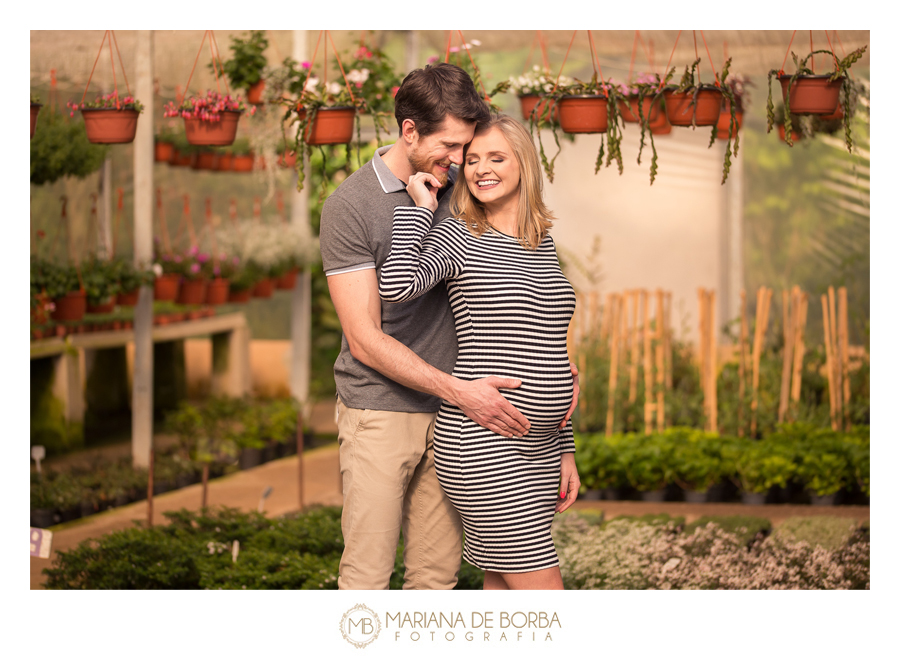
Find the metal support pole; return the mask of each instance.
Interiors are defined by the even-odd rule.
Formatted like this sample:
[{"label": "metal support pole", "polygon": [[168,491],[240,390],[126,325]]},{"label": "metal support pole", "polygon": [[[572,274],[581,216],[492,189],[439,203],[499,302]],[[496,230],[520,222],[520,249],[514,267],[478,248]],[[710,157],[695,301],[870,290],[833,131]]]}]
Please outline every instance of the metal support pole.
[{"label": "metal support pole", "polygon": [[[153,165],[154,134],[153,127],[153,32],[149,30],[138,30],[136,37],[136,55],[135,59],[136,79],[135,89],[136,95],[146,106],[138,125],[134,145],[134,251],[135,267],[148,268],[152,259]],[[135,467],[148,468],[153,442],[153,344],[152,338],[153,318],[153,286],[141,287],[139,300],[134,313],[134,334],[135,346],[133,380],[132,417],[132,460]]]}]

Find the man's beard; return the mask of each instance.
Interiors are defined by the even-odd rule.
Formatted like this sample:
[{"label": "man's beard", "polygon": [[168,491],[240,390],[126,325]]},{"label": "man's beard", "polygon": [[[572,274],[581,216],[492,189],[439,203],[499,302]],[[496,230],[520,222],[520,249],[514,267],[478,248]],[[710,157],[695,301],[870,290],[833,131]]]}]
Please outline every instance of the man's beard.
[{"label": "man's beard", "polygon": [[446,185],[448,178],[448,172],[443,172],[436,174],[433,170],[433,166],[437,164],[448,167],[451,165],[451,161],[439,162],[425,158],[420,158],[417,153],[413,152],[408,154],[408,160],[410,165],[415,172],[425,172],[430,173],[438,179],[441,187]]}]

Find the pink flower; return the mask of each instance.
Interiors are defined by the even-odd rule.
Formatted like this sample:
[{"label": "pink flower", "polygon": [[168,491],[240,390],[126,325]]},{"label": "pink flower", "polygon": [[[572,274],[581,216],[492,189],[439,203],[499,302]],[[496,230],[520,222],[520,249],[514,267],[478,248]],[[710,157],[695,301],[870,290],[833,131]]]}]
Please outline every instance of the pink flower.
[{"label": "pink flower", "polygon": [[221,272],[219,267],[214,265],[213,272],[215,276],[219,276]]},{"label": "pink flower", "polygon": [[311,66],[310,62],[306,61],[305,61],[301,63],[301,67],[304,69],[309,69],[312,67]]},{"label": "pink flower", "polygon": [[199,273],[201,268],[199,264],[195,263],[191,265],[190,269],[191,273],[195,274]]},{"label": "pink flower", "polygon": [[439,56],[432,56],[428,58],[428,62],[429,64],[437,62],[439,58],[437,57]]}]

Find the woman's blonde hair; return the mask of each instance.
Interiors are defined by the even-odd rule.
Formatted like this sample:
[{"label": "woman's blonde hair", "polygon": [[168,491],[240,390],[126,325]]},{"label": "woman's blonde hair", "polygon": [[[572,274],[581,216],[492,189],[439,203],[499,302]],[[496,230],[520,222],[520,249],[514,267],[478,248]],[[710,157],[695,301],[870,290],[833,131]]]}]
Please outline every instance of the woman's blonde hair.
[{"label": "woman's blonde hair", "polygon": [[[518,121],[505,114],[492,114],[491,120],[478,126],[475,135],[483,134],[495,127],[500,130],[511,147],[518,164],[520,177],[517,228],[517,237],[527,249],[536,250],[544,239],[555,218],[543,202],[541,173],[538,155],[530,134]],[[451,196],[451,209],[454,215],[465,221],[470,231],[476,236],[482,236],[491,226],[486,216],[483,204],[470,193],[465,177],[466,156],[469,146],[464,148],[463,161]]]}]

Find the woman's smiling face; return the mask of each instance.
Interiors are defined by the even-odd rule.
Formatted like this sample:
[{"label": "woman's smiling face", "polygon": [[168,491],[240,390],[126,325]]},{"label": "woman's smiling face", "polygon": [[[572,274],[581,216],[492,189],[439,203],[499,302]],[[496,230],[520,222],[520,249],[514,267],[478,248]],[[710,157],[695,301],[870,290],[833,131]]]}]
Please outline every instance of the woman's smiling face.
[{"label": "woman's smiling face", "polygon": [[476,134],[469,145],[464,158],[464,174],[467,185],[471,194],[491,210],[498,210],[518,202],[520,175],[518,162],[509,143],[499,128],[495,127],[482,134]]}]

